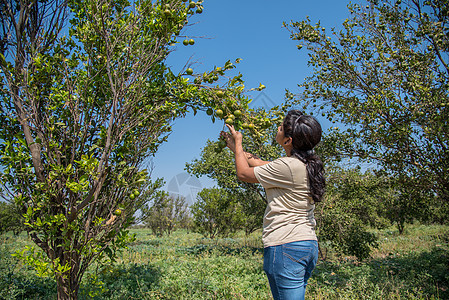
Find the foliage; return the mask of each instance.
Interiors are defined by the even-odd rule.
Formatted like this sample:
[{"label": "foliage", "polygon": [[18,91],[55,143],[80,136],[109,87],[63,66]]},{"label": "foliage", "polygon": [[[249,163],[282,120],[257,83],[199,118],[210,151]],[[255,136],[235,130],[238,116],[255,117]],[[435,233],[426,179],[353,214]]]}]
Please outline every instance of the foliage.
[{"label": "foliage", "polygon": [[143,220],[145,225],[149,227],[156,236],[161,236],[164,234],[170,235],[175,230],[181,228],[185,228],[189,222],[189,217],[188,208],[184,197],[180,196],[176,197],[172,196],[165,192],[162,192],[159,198],[154,199],[147,213],[146,212],[147,217]]},{"label": "foliage", "polygon": [[348,255],[353,255],[362,260],[370,257],[371,247],[378,247],[378,238],[372,233],[371,228],[384,228],[389,224],[385,214],[390,211],[390,205],[397,197],[395,188],[391,184],[390,179],[383,177],[379,177],[371,171],[367,171],[363,173],[358,169],[333,169],[328,176],[325,199],[322,203],[317,204],[316,214],[318,234],[321,244],[322,255],[326,252],[326,245],[330,244],[338,253]]},{"label": "foliage", "polygon": [[416,208],[422,204],[430,208],[422,208],[414,212],[413,217],[424,216],[431,210],[446,207],[449,198],[448,145],[449,74],[448,1],[388,0],[381,1],[369,0],[366,5],[352,4],[348,5],[351,16],[343,22],[343,30],[332,29],[332,37],[320,23],[313,24],[309,19],[288,24],[292,39],[299,41],[299,50],[305,45],[309,53],[309,65],[314,68],[314,73],[301,84],[303,92],[295,98],[292,94],[290,103],[303,105],[308,109],[320,111],[330,120],[344,125],[342,130],[331,130],[328,142],[336,157],[357,157],[366,162],[373,161],[386,173],[397,179],[399,192],[404,194],[401,202],[416,201]]},{"label": "foliage", "polygon": [[194,230],[210,238],[214,238],[218,236],[227,237],[230,233],[234,233],[242,228],[243,220],[242,208],[234,194],[232,194],[223,189],[215,188],[205,189],[204,189],[198,193],[196,202],[191,207],[191,211],[193,216]]},{"label": "foliage", "polygon": [[15,205],[11,203],[5,202],[0,202],[0,234],[8,231],[12,231],[16,235],[25,230],[23,218]]}]

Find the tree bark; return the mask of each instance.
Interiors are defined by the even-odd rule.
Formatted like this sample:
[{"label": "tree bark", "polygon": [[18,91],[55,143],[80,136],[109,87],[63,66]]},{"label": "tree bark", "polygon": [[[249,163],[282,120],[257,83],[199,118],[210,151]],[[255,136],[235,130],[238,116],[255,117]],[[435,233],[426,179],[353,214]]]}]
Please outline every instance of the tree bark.
[{"label": "tree bark", "polygon": [[57,275],[56,281],[57,283],[57,299],[60,300],[74,300],[78,299],[79,283],[76,278],[78,277],[69,275],[70,271],[66,273],[61,275]]}]

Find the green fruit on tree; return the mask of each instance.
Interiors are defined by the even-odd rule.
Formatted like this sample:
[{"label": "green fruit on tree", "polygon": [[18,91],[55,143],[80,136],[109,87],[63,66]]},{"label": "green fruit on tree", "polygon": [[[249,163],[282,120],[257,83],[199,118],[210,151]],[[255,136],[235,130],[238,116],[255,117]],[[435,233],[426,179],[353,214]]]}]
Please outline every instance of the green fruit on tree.
[{"label": "green fruit on tree", "polygon": [[235,116],[233,114],[229,114],[228,117],[229,118],[233,120],[235,120]]},{"label": "green fruit on tree", "polygon": [[122,212],[121,209],[117,209],[114,211],[114,215],[119,216],[123,213]]},{"label": "green fruit on tree", "polygon": [[199,7],[196,11],[197,14],[201,14],[203,10],[200,8]]},{"label": "green fruit on tree", "polygon": [[206,112],[208,114],[206,115],[210,115],[209,116],[213,114],[213,112],[212,108],[208,108]]},{"label": "green fruit on tree", "polygon": [[136,197],[140,195],[140,193],[136,188],[133,192],[133,193]]},{"label": "green fruit on tree", "polygon": [[218,148],[219,147],[222,149],[226,147],[227,145],[227,144],[224,140],[220,140],[218,144]]},{"label": "green fruit on tree", "polygon": [[251,123],[252,124],[248,124],[248,129],[254,130],[255,129],[255,125]]},{"label": "green fruit on tree", "polygon": [[242,126],[243,129],[248,129],[249,127],[248,123],[243,123]]},{"label": "green fruit on tree", "polygon": [[196,5],[197,4],[193,1],[192,0],[189,4],[189,8],[194,8]]},{"label": "green fruit on tree", "polygon": [[216,93],[219,98],[223,98],[224,96],[224,92],[220,90],[219,89]]},{"label": "green fruit on tree", "polygon": [[222,110],[221,109],[217,109],[215,112],[216,114],[219,118],[223,117],[223,113],[224,114]]},{"label": "green fruit on tree", "polygon": [[189,39],[188,43],[191,45],[194,45],[195,43],[194,39]]},{"label": "green fruit on tree", "polygon": [[171,11],[169,9],[165,9],[164,11],[164,15],[167,17],[170,17],[171,15]]},{"label": "green fruit on tree", "polygon": [[187,68],[186,71],[187,76],[188,75],[192,75],[193,73],[193,69],[191,68]]},{"label": "green fruit on tree", "polygon": [[232,118],[227,118],[225,121],[226,124],[231,125],[235,122],[234,121]]},{"label": "green fruit on tree", "polygon": [[186,38],[183,42],[183,43],[185,46],[189,45],[189,40],[187,39]]},{"label": "green fruit on tree", "polygon": [[134,194],[130,194],[129,197],[131,200],[134,200],[136,196]]},{"label": "green fruit on tree", "polygon": [[235,110],[234,112],[234,116],[236,117],[240,117],[242,114],[243,113],[239,110]]}]

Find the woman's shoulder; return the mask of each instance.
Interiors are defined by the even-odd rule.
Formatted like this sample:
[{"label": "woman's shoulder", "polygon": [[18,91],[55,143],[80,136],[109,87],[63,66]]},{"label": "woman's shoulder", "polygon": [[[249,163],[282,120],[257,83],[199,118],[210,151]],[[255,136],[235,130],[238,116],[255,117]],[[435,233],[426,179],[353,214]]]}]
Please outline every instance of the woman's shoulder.
[{"label": "woman's shoulder", "polygon": [[281,157],[275,160],[275,161],[280,160],[278,161],[286,164],[289,165],[294,165],[305,166],[305,165],[302,161],[297,158],[293,156],[287,157],[289,156],[284,156],[286,157]]},{"label": "woman's shoulder", "polygon": [[306,168],[305,164],[298,159],[299,158],[284,156],[286,157],[282,157],[278,158],[263,166],[262,167],[262,168],[269,169],[286,170],[285,171],[289,170],[292,172],[295,170],[301,169],[305,169]]}]

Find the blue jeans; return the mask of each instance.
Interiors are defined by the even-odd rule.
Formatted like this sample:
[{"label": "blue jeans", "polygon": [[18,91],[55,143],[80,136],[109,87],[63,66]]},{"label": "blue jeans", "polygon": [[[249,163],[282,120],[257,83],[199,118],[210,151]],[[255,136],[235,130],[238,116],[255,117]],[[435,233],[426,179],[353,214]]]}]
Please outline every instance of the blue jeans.
[{"label": "blue jeans", "polygon": [[287,299],[304,299],[307,282],[310,277],[318,259],[318,245],[317,241],[311,240],[301,241],[293,242],[281,245],[268,247],[264,248],[264,270],[267,275],[274,300]]}]

